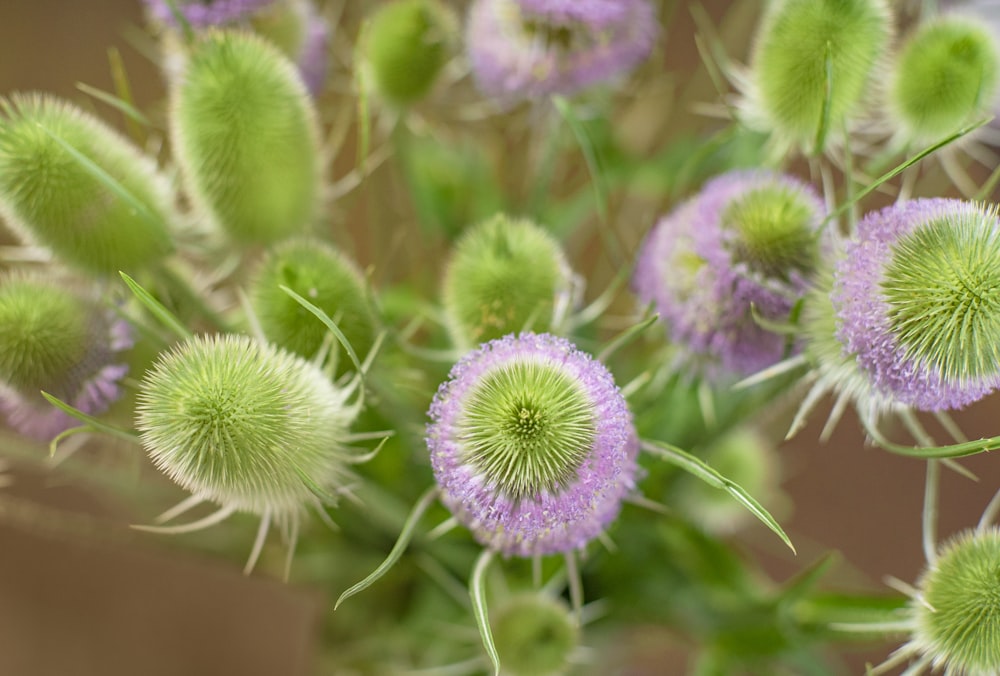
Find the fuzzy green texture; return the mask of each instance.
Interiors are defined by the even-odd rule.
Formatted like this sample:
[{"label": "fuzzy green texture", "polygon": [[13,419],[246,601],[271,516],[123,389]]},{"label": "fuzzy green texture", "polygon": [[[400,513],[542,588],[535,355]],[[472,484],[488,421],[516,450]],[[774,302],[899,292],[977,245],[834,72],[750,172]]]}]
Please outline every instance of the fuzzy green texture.
[{"label": "fuzzy green texture", "polygon": [[459,425],[467,462],[476,468],[476,473],[487,478],[501,493],[515,500],[537,495],[544,491],[555,492],[572,482],[593,443],[597,428],[592,404],[580,385],[558,367],[537,361],[520,361],[492,370],[468,393]]},{"label": "fuzzy green texture", "polygon": [[318,152],[318,128],[309,95],[294,65],[273,45],[248,33],[213,31],[200,38],[193,48],[185,72],[174,93],[173,130],[175,152],[192,197],[237,244],[271,243],[304,232],[314,221],[320,209],[321,167]]},{"label": "fuzzy green texture", "polygon": [[296,59],[305,40],[307,25],[310,15],[299,0],[280,0],[254,13],[249,19],[255,33],[266,38],[274,44],[287,56],[291,59]]},{"label": "fuzzy green texture", "polygon": [[794,191],[781,186],[771,186],[750,191],[734,200],[727,208],[722,217],[722,226],[737,234],[734,256],[736,261],[745,263],[754,271],[767,278],[788,280],[791,272],[810,273],[815,267],[818,254],[818,243],[813,227],[814,206]]},{"label": "fuzzy green texture", "polygon": [[569,665],[569,656],[578,645],[580,631],[568,608],[558,601],[538,594],[523,594],[512,597],[496,611],[491,621],[494,640],[503,668],[503,673],[513,676],[547,676],[563,673]]},{"label": "fuzzy green texture", "polygon": [[945,546],[937,559],[918,584],[924,603],[915,602],[913,606],[917,621],[917,628],[913,643],[934,658],[935,666],[946,666],[948,673],[983,675],[1000,673],[1000,530],[995,527],[983,531],[963,533]]},{"label": "fuzzy green texture", "polygon": [[[891,34],[890,14],[883,0],[777,0],[770,5],[757,38],[751,68],[761,111],[768,120],[773,134],[781,139],[801,147],[811,148],[816,141],[827,109],[829,117],[828,130],[838,133],[857,108],[865,93],[874,68],[887,46]],[[827,95],[827,82],[831,85]]]},{"label": "fuzzy green texture", "polygon": [[320,369],[290,353],[236,334],[193,338],[163,356],[144,377],[138,393],[137,424],[143,445],[156,465],[184,488],[226,506],[256,513],[292,514],[316,499],[314,489],[329,489],[344,471],[342,446],[354,413],[345,403],[345,393],[334,387]]},{"label": "fuzzy green texture", "polygon": [[891,98],[893,109],[912,138],[929,141],[939,139],[988,114],[1000,84],[1000,55],[995,37],[988,28],[959,17],[943,17],[920,27],[903,48],[895,67]]},{"label": "fuzzy green texture", "polygon": [[387,100],[400,105],[406,105],[421,99],[430,89],[450,55],[448,18],[443,7],[435,0],[397,0],[381,6],[371,18],[365,38],[365,55],[371,67],[377,89]]},{"label": "fuzzy green texture", "polygon": [[121,270],[134,272],[156,263],[173,250],[167,225],[173,218],[168,186],[149,159],[102,122],[69,103],[44,95],[16,95],[0,102],[0,210],[9,224],[48,248],[61,260],[85,272],[101,276],[115,275]]},{"label": "fuzzy green texture", "polygon": [[894,245],[894,254],[883,274],[882,289],[890,308],[890,325],[909,359],[917,360],[954,382],[964,382],[994,375],[1000,370],[1000,265],[1000,233],[995,228],[996,214],[991,211],[965,213],[932,221],[904,237]]},{"label": "fuzzy green texture", "polygon": [[558,243],[545,231],[528,220],[515,220],[503,215],[498,215],[471,228],[458,240],[446,269],[443,288],[444,303],[455,343],[468,347],[523,330],[549,331],[558,295],[569,292],[570,281],[568,267]]},{"label": "fuzzy green texture", "polygon": [[[286,286],[321,309],[335,321],[358,355],[364,356],[372,344],[374,333],[374,318],[368,302],[361,274],[353,263],[332,247],[316,240],[295,240],[282,245],[268,256],[257,275],[251,290],[254,308],[266,338],[277,345],[306,358],[312,358],[322,346],[329,331],[314,315],[278,287]],[[335,352],[341,348],[335,339],[330,348]],[[346,367],[351,365],[345,356],[340,362]]]},{"label": "fuzzy green texture", "polygon": [[58,396],[63,394],[60,384],[80,361],[85,358],[90,334],[88,313],[93,310],[64,289],[37,280],[8,278],[0,285],[0,380],[26,395],[38,395],[40,390],[47,390]]}]

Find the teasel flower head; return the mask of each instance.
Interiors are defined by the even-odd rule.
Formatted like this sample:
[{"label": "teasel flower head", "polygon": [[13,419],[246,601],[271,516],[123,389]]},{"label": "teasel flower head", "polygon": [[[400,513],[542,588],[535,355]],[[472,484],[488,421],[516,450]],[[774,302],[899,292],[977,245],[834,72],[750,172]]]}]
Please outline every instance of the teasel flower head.
[{"label": "teasel flower head", "polygon": [[906,42],[894,63],[889,91],[889,112],[895,125],[902,129],[901,133],[906,140],[928,143],[945,137],[991,113],[1000,87],[1000,46],[991,30],[972,18],[950,13],[921,24]]},{"label": "teasel flower head", "polygon": [[451,55],[456,23],[450,11],[438,0],[394,0],[380,6],[372,16],[363,37],[363,50],[365,62],[373,80],[375,90],[382,98],[400,107],[419,101],[430,91]]},{"label": "teasel flower head", "polygon": [[[189,0],[175,3],[175,10],[167,0],[144,0],[150,17],[160,25],[176,30],[179,17],[197,32],[215,28],[246,28],[271,41],[290,59],[297,64],[302,78],[313,96],[319,95],[326,80],[330,30],[327,23],[311,0],[211,0],[207,1]],[[176,46],[169,39],[165,44],[169,61]]]},{"label": "teasel flower head", "polygon": [[513,676],[552,676],[565,673],[570,668],[572,654],[580,645],[580,627],[571,610],[558,598],[540,592],[522,592],[507,598],[504,603],[491,612],[491,624],[496,648],[503,666],[503,673]]},{"label": "teasel flower head", "polygon": [[553,95],[567,95],[626,74],[648,57],[656,40],[658,23],[653,9],[647,0],[579,0],[572,2],[561,0],[474,0],[469,10],[466,28],[466,44],[476,81],[482,92],[504,104]]},{"label": "teasel flower head", "polygon": [[939,198],[905,201],[865,215],[835,269],[832,300],[837,316],[837,338],[866,373],[874,389],[895,401],[918,410],[935,411],[962,407],[990,393],[1000,382],[1000,222],[994,209],[963,201]]},{"label": "teasel flower head", "polygon": [[[1000,538],[1000,529],[993,525],[962,532],[943,545],[921,576],[916,587],[918,594],[911,602],[910,611],[913,623],[912,638],[897,653],[897,658],[918,658],[917,664],[945,673],[966,676],[989,676],[1000,672]],[[915,664],[913,673],[919,672]]]},{"label": "teasel flower head", "polygon": [[317,491],[333,493],[344,477],[346,467],[344,450],[349,427],[357,413],[357,407],[348,404],[349,390],[335,387],[320,368],[287,351],[237,335],[216,335],[191,338],[162,356],[141,381],[135,422],[143,445],[155,465],[183,487],[204,500],[212,501],[231,511],[243,511],[284,520],[294,520],[306,507],[318,503]]},{"label": "teasel flower head", "polygon": [[[328,339],[328,330],[315,316],[280,288],[285,286],[318,307],[334,320],[352,346],[362,355],[374,340],[375,322],[361,273],[352,261],[329,245],[310,239],[297,239],[282,244],[266,257],[252,285],[251,299],[264,336],[273,344],[307,359],[313,358]],[[351,363],[345,358],[341,363],[347,366]],[[330,348],[339,349],[335,341]]]},{"label": "teasel flower head", "polygon": [[822,202],[809,186],[792,177],[760,171],[746,172],[725,173],[706,184],[700,192],[657,223],[640,249],[633,284],[640,301],[653,303],[667,325],[670,339],[681,348],[683,359],[695,358],[694,369],[714,380],[753,373],[779,361],[788,348],[787,337],[762,328],[751,312],[774,322],[786,321],[795,302],[805,293],[823,247],[819,231],[825,212]]},{"label": "teasel flower head", "polygon": [[21,235],[50,249],[63,262],[92,275],[105,276],[155,265],[173,249],[168,228],[174,217],[169,185],[157,171],[154,163],[111,128],[73,105],[46,95],[16,94],[0,102],[0,213]]},{"label": "teasel flower head", "polygon": [[542,228],[527,219],[513,219],[501,213],[466,231],[456,243],[446,268],[443,286],[444,305],[454,343],[464,349],[512,333],[539,329],[558,333],[573,302],[574,278],[558,242]]},{"label": "teasel flower head", "polygon": [[131,328],[110,309],[103,307],[93,298],[79,294],[57,283],[29,276],[7,275],[0,283],[0,407],[12,428],[24,435],[43,441],[50,441],[60,433],[79,423],[43,399],[40,392],[45,391],[88,415],[100,415],[121,396],[120,382],[129,370],[121,354],[133,345]]},{"label": "teasel flower head", "polygon": [[622,500],[633,489],[637,470],[638,439],[625,401],[607,368],[563,339],[547,334],[524,333],[491,341],[464,357],[452,370],[448,379],[439,389],[430,407],[427,443],[442,502],[487,550],[523,557],[571,551],[582,547],[604,530],[618,514]]},{"label": "teasel flower head", "polygon": [[318,213],[321,199],[321,165],[318,148],[318,129],[315,113],[303,82],[293,65],[271,44],[249,33],[212,31],[197,38],[173,94],[172,131],[176,156],[193,202],[235,242],[242,244],[267,244],[307,231]]},{"label": "teasel flower head", "polygon": [[778,147],[794,147],[813,152],[823,151],[827,135],[835,138],[858,113],[888,46],[892,34],[891,13],[886,0],[778,0],[768,4],[757,33],[751,60],[744,121],[750,126],[769,132]]}]

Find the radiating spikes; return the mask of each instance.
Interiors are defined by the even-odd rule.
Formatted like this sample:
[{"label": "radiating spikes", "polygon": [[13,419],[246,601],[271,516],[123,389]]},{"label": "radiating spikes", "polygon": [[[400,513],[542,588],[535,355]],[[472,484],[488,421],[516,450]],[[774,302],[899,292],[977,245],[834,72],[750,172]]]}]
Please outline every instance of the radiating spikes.
[{"label": "radiating spikes", "polygon": [[233,514],[237,509],[232,506],[226,506],[213,513],[197,521],[186,524],[171,527],[165,526],[157,526],[131,525],[130,527],[136,530],[164,535],[188,533],[202,530],[221,522]]}]

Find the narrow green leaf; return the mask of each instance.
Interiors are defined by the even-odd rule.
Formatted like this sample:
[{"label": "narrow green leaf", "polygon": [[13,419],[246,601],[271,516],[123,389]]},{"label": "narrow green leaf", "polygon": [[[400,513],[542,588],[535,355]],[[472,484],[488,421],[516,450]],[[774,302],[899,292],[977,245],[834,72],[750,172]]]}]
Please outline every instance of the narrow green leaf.
[{"label": "narrow green leaf", "polygon": [[437,495],[437,490],[435,485],[429,489],[418,501],[408,516],[396,542],[386,559],[368,576],[342,593],[335,605],[335,610],[347,599],[366,589],[382,577],[401,557],[411,540],[420,519]]},{"label": "narrow green leaf", "polygon": [[76,87],[85,93],[99,100],[120,111],[131,120],[144,125],[150,125],[150,121],[138,110],[128,102],[113,94],[104,91],[81,82],[77,82]]},{"label": "narrow green leaf", "polygon": [[500,658],[494,642],[489,622],[487,602],[484,582],[487,569],[493,557],[493,551],[484,548],[476,563],[470,581],[469,593],[472,603],[473,613],[485,648],[494,670],[494,676],[500,676]]},{"label": "narrow green leaf", "polygon": [[598,211],[602,221],[606,222],[608,218],[608,208],[607,189],[597,153],[591,140],[585,128],[575,114],[570,104],[564,97],[554,97],[552,102],[569,127],[581,151],[590,174]]},{"label": "narrow green leaf", "polygon": [[655,440],[644,440],[640,443],[642,448],[658,457],[679,467],[714,487],[727,492],[770,529],[795,553],[796,551],[790,540],[781,527],[768,511],[742,487],[725,477],[701,460],[674,446]]},{"label": "narrow green leaf", "polygon": [[52,458],[55,456],[59,443],[68,438],[77,434],[95,431],[88,425],[83,425],[65,430],[57,435],[49,444],[49,457]]},{"label": "narrow green leaf", "polygon": [[636,338],[640,334],[655,323],[659,318],[659,314],[654,314],[637,324],[633,325],[611,340],[605,348],[601,351],[597,357],[598,361],[604,362],[611,356],[620,349]]},{"label": "narrow green leaf", "polygon": [[291,297],[298,303],[322,321],[333,334],[344,348],[352,362],[359,375],[363,378],[365,374],[364,369],[356,353],[347,338],[336,324],[323,310],[309,302],[287,286],[279,285],[280,289]]},{"label": "narrow green leaf", "polygon": [[120,271],[119,273],[123,280],[135,296],[147,309],[153,315],[167,328],[173,332],[182,340],[190,340],[194,335],[181,323],[179,319],[127,274]]},{"label": "narrow green leaf", "polygon": [[54,396],[42,390],[41,395],[50,403],[67,414],[83,423],[94,431],[101,432],[135,443],[139,443],[139,436],[133,432],[111,425],[85,413],[66,403]]}]

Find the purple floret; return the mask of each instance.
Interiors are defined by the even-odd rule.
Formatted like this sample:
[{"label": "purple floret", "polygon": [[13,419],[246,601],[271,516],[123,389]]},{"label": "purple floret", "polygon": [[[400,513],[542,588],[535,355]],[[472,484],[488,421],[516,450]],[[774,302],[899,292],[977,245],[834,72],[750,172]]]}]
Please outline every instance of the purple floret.
[{"label": "purple floret", "polygon": [[310,15],[307,27],[307,32],[298,59],[298,69],[303,80],[312,96],[317,96],[322,90],[327,78],[329,41],[330,34],[329,27],[324,19],[316,14],[314,9],[310,4],[309,9]]},{"label": "purple floret", "polygon": [[699,194],[679,206],[656,224],[641,247],[632,285],[642,303],[652,302],[666,325],[672,342],[681,347],[685,357],[697,357],[697,371],[712,380],[751,374],[776,363],[783,357],[786,349],[786,337],[762,328],[752,317],[751,306],[755,306],[760,316],[777,322],[786,321],[795,302],[808,288],[808,278],[800,271],[790,270],[787,279],[768,279],[734,256],[737,234],[723,227],[723,216],[734,201],[753,190],[772,187],[781,187],[798,195],[813,207],[812,229],[818,229],[825,213],[823,203],[811,187],[791,177],[763,171],[738,171],[722,175],[707,183]]},{"label": "purple floret", "polygon": [[[618,514],[622,499],[634,488],[637,469],[638,441],[627,405],[607,368],[573,346],[569,341],[547,334],[524,333],[517,337],[511,335],[482,345],[454,366],[447,381],[441,385],[430,407],[426,441],[442,501],[482,545],[506,555],[529,556],[571,551],[580,548],[603,531]],[[593,407],[596,432],[586,458],[571,483],[555,493],[547,492],[517,501],[507,497],[464,460],[466,450],[458,432],[468,396],[487,374],[506,365],[535,361],[556,367],[580,385]]]},{"label": "purple floret", "polygon": [[[201,2],[185,2],[181,0],[176,3],[177,9],[193,28],[203,28],[211,26],[219,26],[244,21],[260,10],[274,3],[276,0],[215,0],[207,3]],[[163,23],[175,26],[177,22],[169,3],[165,0],[143,0],[153,18]]]},{"label": "purple floret", "polygon": [[858,364],[868,373],[874,388],[903,404],[920,410],[933,411],[960,408],[981,398],[1000,385],[1000,377],[995,376],[959,382],[948,382],[938,370],[907,357],[905,349],[891,330],[890,307],[881,289],[885,269],[892,259],[896,242],[921,227],[939,219],[979,211],[974,204],[952,199],[935,198],[906,201],[868,214],[859,222],[856,235],[847,245],[846,254],[836,267],[832,298],[839,322],[838,337],[848,353],[856,354]]},{"label": "purple floret", "polygon": [[[483,92],[505,103],[546,96],[572,93],[628,72],[648,56],[655,41],[658,29],[654,12],[647,0],[476,0],[470,8],[466,28],[466,44],[476,81]],[[568,43],[547,39],[544,34],[547,29],[568,37]]]}]

